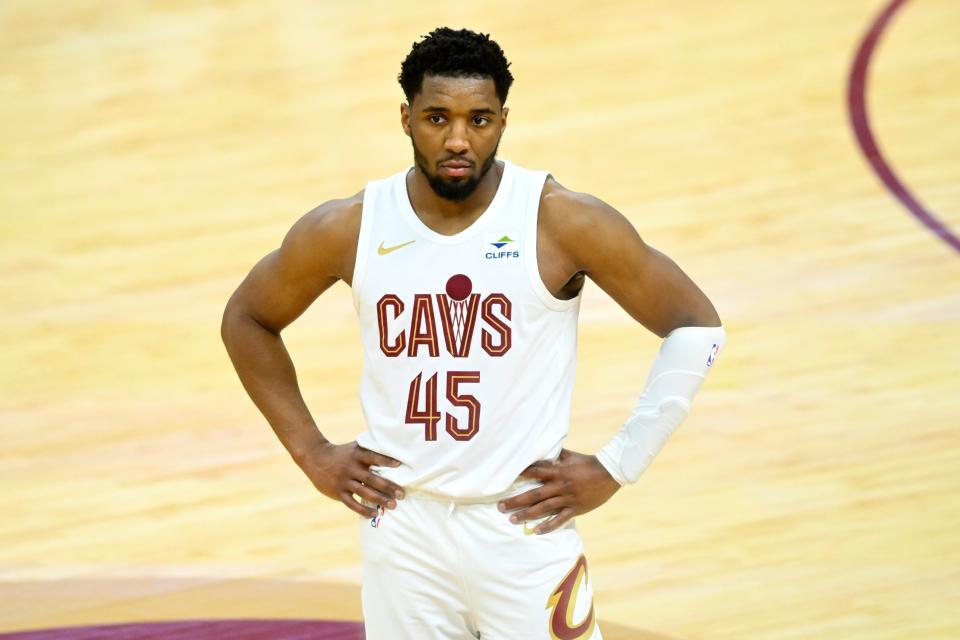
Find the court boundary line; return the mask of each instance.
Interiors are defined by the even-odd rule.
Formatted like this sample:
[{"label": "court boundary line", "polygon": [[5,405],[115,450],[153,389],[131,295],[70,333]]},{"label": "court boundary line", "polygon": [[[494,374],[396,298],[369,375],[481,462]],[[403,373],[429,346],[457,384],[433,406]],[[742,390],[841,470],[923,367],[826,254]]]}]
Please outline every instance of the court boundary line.
[{"label": "court boundary line", "polygon": [[878,42],[895,13],[905,4],[907,0],[892,0],[874,19],[864,36],[854,57],[848,80],[847,104],[850,122],[861,151],[882,183],[909,212],[944,242],[960,254],[960,239],[915,197],[894,171],[881,151],[871,128],[866,102],[867,75],[872,57]]}]

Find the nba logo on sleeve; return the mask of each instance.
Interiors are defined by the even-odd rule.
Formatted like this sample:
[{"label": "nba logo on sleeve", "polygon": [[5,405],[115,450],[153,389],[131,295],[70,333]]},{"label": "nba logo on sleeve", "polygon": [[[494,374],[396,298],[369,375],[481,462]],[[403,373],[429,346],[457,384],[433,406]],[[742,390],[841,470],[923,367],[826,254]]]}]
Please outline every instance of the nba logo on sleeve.
[{"label": "nba logo on sleeve", "polygon": [[521,235],[515,230],[508,230],[499,232],[487,234],[483,246],[483,258],[486,263],[500,264],[514,262],[520,258],[520,243]]},{"label": "nba logo on sleeve", "polygon": [[707,366],[710,367],[713,365],[717,358],[719,353],[719,345],[713,344],[709,355],[707,361]]}]

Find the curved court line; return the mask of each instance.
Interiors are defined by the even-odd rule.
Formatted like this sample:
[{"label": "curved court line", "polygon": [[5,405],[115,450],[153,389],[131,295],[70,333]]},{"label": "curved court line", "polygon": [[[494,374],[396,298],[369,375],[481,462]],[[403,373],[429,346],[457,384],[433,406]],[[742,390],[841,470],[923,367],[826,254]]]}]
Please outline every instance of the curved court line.
[{"label": "curved court line", "polygon": [[873,22],[863,39],[853,61],[848,84],[848,107],[851,124],[862,152],[880,179],[890,192],[921,222],[960,254],[960,239],[919,202],[893,171],[881,152],[870,127],[865,98],[867,72],[872,55],[879,39],[895,13],[907,0],[892,0]]}]

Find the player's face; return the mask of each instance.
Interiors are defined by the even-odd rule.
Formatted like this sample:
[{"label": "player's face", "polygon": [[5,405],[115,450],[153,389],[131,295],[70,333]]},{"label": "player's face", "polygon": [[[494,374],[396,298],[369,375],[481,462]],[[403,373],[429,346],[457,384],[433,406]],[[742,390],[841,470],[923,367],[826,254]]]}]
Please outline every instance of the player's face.
[{"label": "player's face", "polygon": [[508,109],[502,107],[492,79],[471,77],[465,78],[429,75],[424,77],[420,92],[414,96],[411,104],[401,104],[401,119],[404,130],[411,139],[416,167],[424,174],[435,193],[442,198],[453,201],[462,201],[472,193],[493,164],[500,139],[505,128]]}]

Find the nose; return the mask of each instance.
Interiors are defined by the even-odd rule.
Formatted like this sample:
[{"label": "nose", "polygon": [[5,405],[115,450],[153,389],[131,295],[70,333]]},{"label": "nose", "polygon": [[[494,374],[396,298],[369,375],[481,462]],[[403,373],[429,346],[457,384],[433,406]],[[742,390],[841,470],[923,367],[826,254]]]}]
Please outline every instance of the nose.
[{"label": "nose", "polygon": [[449,130],[449,134],[445,141],[445,149],[449,152],[459,155],[465,153],[469,150],[470,146],[467,136],[467,132],[466,125],[460,122],[454,122]]}]

